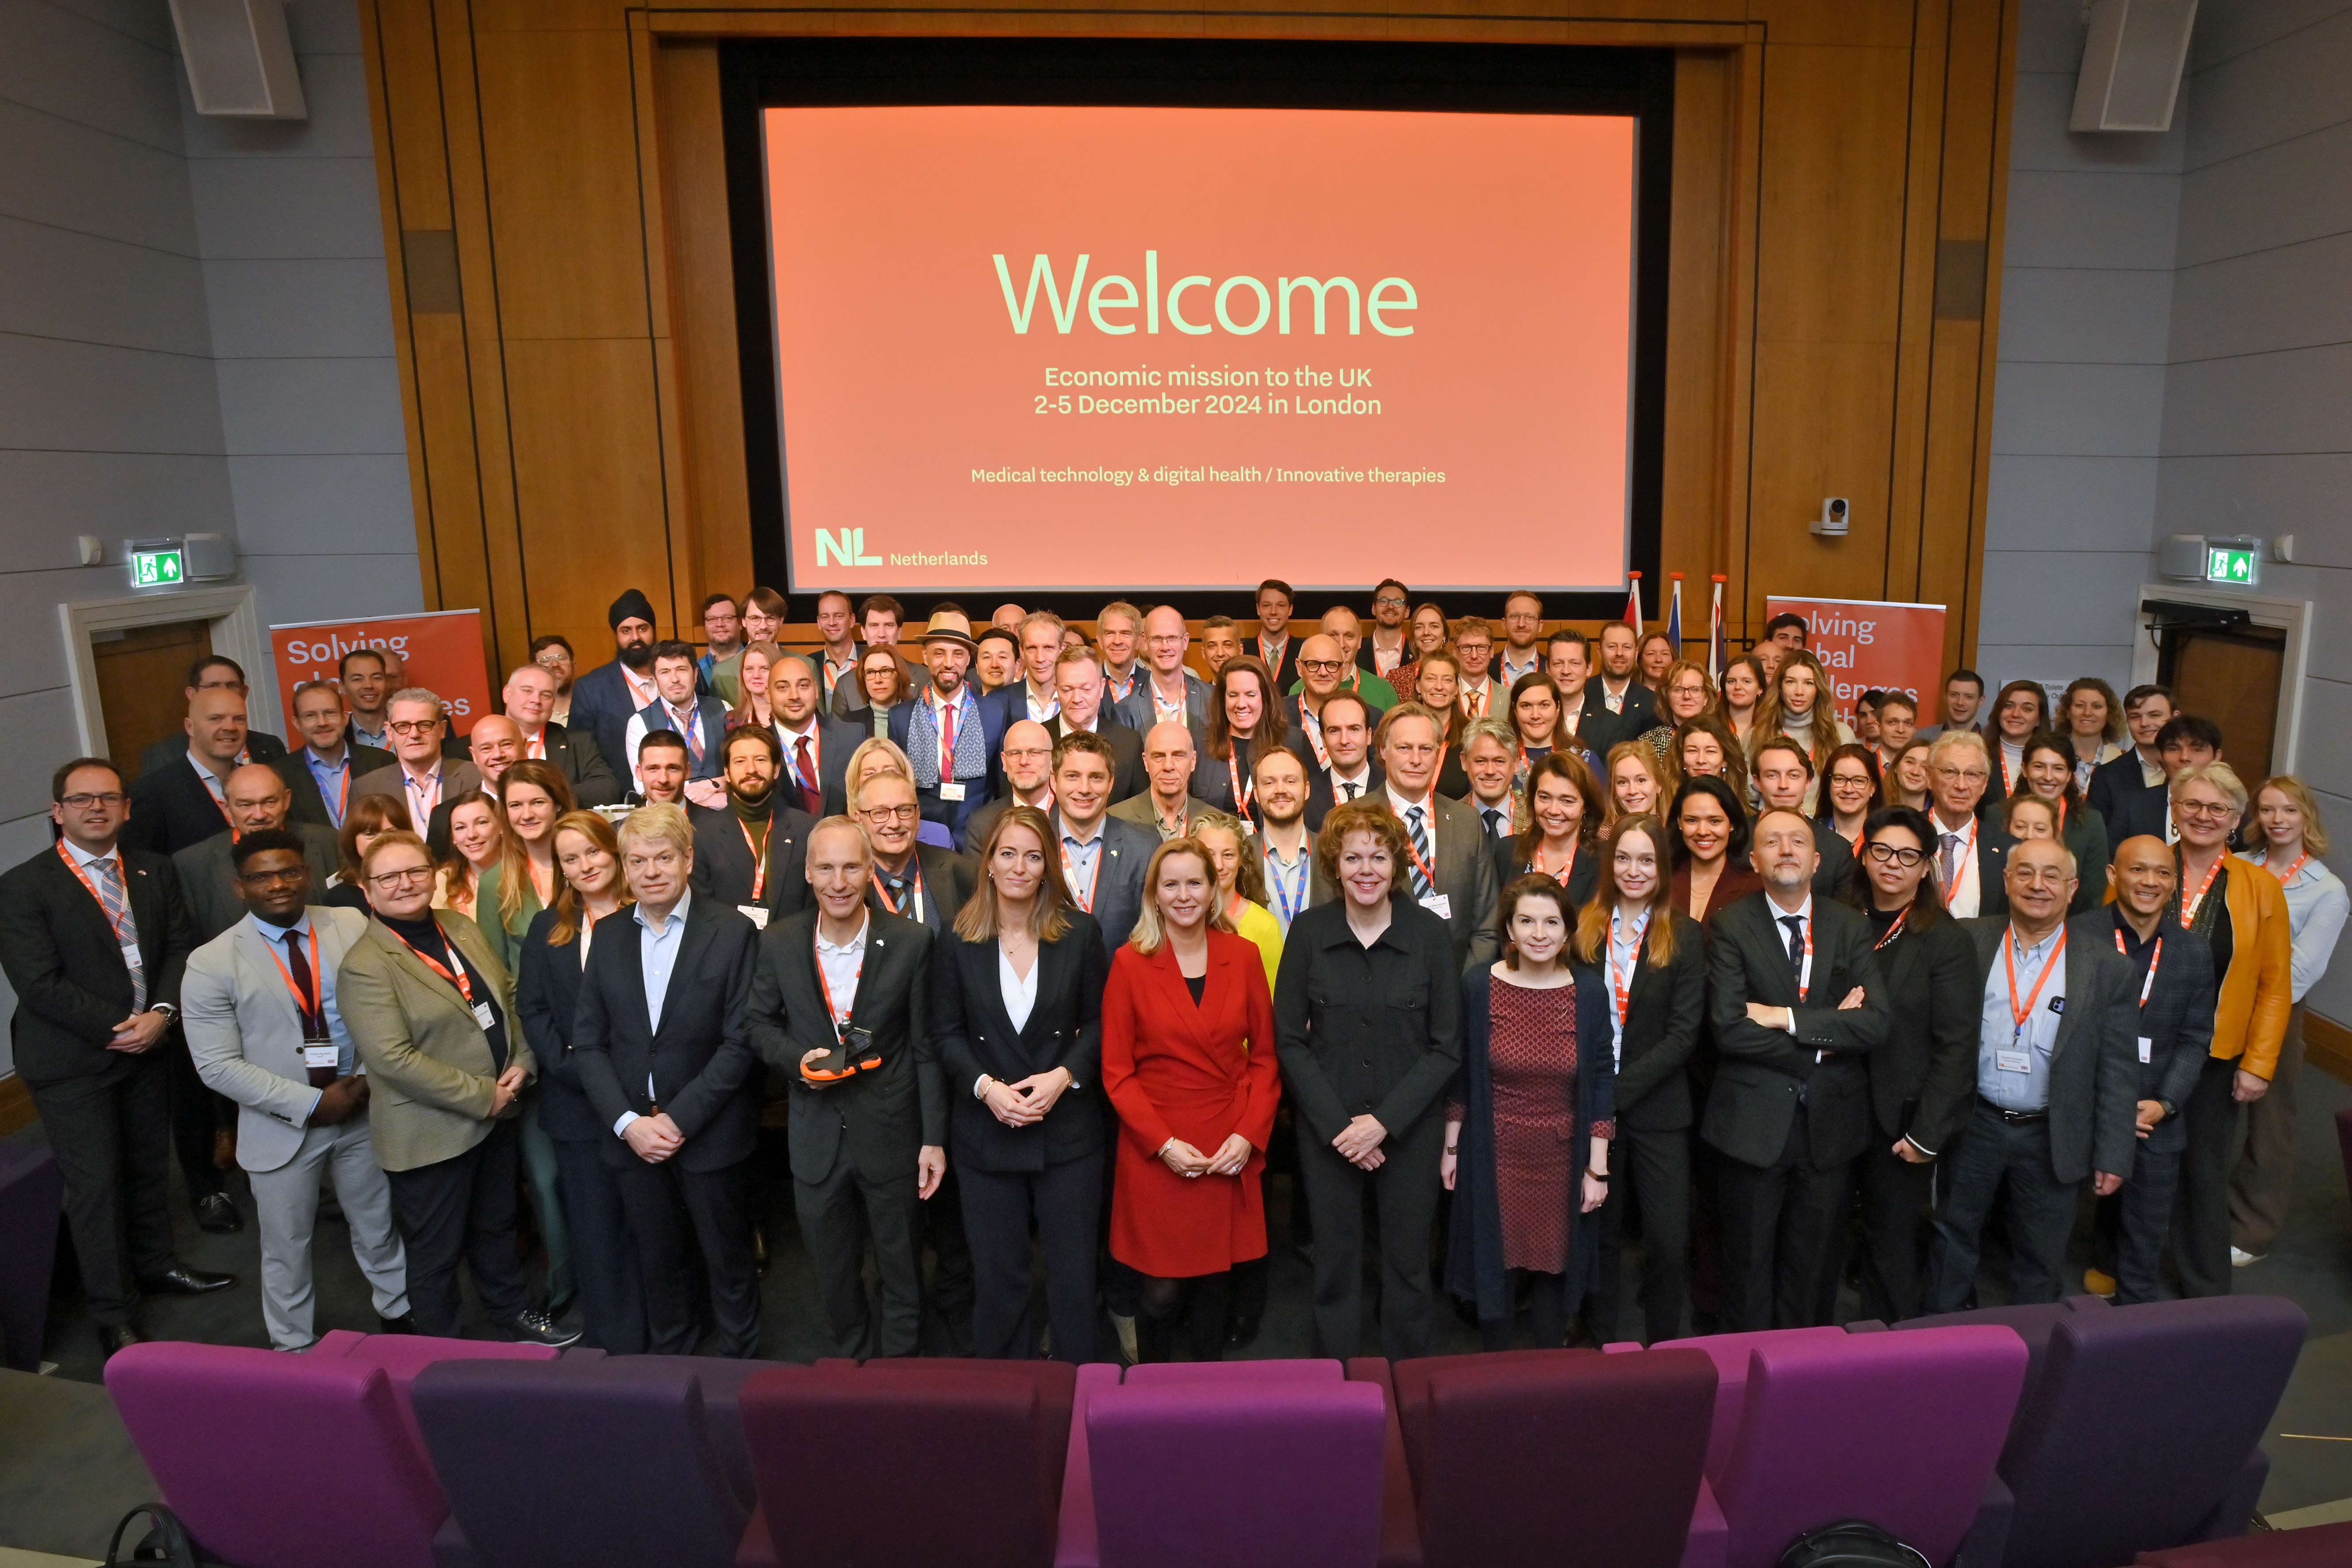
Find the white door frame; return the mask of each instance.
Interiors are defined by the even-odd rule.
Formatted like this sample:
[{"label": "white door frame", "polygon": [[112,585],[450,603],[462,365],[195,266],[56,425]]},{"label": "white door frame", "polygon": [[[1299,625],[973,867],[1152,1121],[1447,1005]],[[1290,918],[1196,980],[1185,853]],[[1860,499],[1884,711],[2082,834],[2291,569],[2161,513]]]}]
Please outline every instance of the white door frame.
[{"label": "white door frame", "polygon": [[249,584],[224,584],[58,605],[81,752],[88,756],[106,754],[106,728],[92,645],[93,634],[125,631],[142,626],[197,619],[208,621],[213,652],[236,660],[246,670],[250,687],[249,715],[268,724],[278,710],[268,639],[258,619],[255,587]]},{"label": "white door frame", "polygon": [[[2285,637],[2272,757],[2272,773],[2289,773],[2296,772],[2313,614],[2313,602],[2251,596],[2237,591],[2177,584],[2144,584],[2135,604],[2135,620],[2141,618],[2137,605],[2151,598],[2246,612],[2255,626],[2284,630]],[[2159,656],[2155,638],[2144,623],[2137,626],[2131,678],[2135,686],[2156,682]],[[2261,781],[2250,778],[2244,781],[2250,789]]]}]

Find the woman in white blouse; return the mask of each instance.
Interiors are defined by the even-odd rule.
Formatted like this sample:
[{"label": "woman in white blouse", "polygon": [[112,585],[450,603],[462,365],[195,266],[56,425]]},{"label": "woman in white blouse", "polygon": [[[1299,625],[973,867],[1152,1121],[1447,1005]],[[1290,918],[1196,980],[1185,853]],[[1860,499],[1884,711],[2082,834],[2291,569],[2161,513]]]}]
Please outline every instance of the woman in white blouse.
[{"label": "woman in white blouse", "polygon": [[974,1273],[973,1352],[982,1358],[1024,1359],[1039,1355],[1037,1327],[1030,1316],[1032,1224],[1044,1254],[1052,1357],[1077,1364],[1095,1358],[1096,1274],[1108,1129],[1099,1082],[1100,1020],[1109,961],[1096,921],[1070,902],[1050,847],[1059,840],[1043,812],[1017,802],[997,818],[980,848],[981,879],[933,954],[930,1028],[949,1080],[950,1158],[961,1182],[961,1204]]},{"label": "woman in white blouse", "polygon": [[2288,907],[2293,949],[2292,1010],[2270,1089],[2247,1107],[2243,1144],[2232,1174],[2231,1198],[2233,1264],[2256,1262],[2273,1249],[2293,1190],[2294,1091],[2305,1053],[2305,1002],[2310,988],[2324,975],[2352,906],[2345,883],[2320,860],[2330,846],[2315,800],[2306,784],[2293,775],[2267,779],[2254,793],[2255,840],[2245,857],[2280,879]]}]

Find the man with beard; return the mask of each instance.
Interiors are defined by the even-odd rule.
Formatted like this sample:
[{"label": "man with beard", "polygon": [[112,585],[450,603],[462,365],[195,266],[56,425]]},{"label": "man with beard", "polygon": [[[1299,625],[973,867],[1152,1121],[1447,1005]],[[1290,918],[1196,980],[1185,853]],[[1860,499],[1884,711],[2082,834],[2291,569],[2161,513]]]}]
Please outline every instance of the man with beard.
[{"label": "man with beard", "polygon": [[722,745],[726,801],[721,806],[688,805],[688,819],[694,831],[692,890],[738,909],[764,930],[770,916],[793,914],[806,906],[808,895],[804,861],[808,836],[815,819],[780,796],[776,787],[782,752],[772,730],[747,724],[727,733]]},{"label": "man with beard", "polygon": [[660,698],[651,671],[656,634],[652,604],[642,591],[633,588],[623,593],[608,608],[608,621],[615,637],[615,659],[579,676],[573,685],[568,727],[591,733],[605,758],[628,756],[625,742],[628,721]]},{"label": "man with beard", "polygon": [[[999,789],[998,754],[1007,725],[1005,706],[996,701],[980,701],[966,681],[975,647],[966,616],[949,609],[934,613],[920,640],[929,679],[922,691],[897,704],[888,714],[888,738],[908,754],[924,817],[957,832]],[[1025,681],[1007,688],[1016,708],[1024,700]]]}]

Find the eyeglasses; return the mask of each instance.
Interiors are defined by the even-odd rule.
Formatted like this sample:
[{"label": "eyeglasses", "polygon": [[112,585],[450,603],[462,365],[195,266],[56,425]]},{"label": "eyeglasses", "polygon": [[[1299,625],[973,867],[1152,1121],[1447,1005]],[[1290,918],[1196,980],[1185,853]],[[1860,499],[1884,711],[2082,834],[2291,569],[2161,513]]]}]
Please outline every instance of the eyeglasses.
[{"label": "eyeglasses", "polygon": [[247,883],[263,885],[300,882],[309,875],[307,867],[296,867],[274,870],[247,871],[239,873],[238,879]]},{"label": "eyeglasses", "polygon": [[423,884],[430,880],[432,874],[431,867],[420,867],[398,868],[370,876],[366,879],[373,885],[388,891],[398,887]]},{"label": "eyeglasses", "polygon": [[878,806],[864,808],[859,815],[870,821],[877,823],[889,822],[908,822],[916,820],[919,814],[919,807],[916,804],[893,806]]},{"label": "eyeglasses", "polygon": [[81,793],[62,796],[58,804],[68,808],[79,811],[101,805],[111,807],[126,804],[129,798],[126,794],[118,792]]},{"label": "eyeglasses", "polygon": [[1402,607],[1407,602],[1404,598],[1392,595],[1376,595],[1372,602],[1375,606]]},{"label": "eyeglasses", "polygon": [[1302,659],[1297,662],[1297,667],[1302,672],[1323,674],[1338,673],[1346,668],[1345,662],[1338,660],[1311,660]]},{"label": "eyeglasses", "polygon": [[2183,800],[2176,803],[2176,807],[2181,816],[2204,820],[2224,821],[2235,815],[2238,809],[2226,803],[2201,803]]},{"label": "eyeglasses", "polygon": [[1906,847],[1899,847],[1882,842],[1874,842],[1866,845],[1866,853],[1874,859],[1883,864],[1891,862],[1906,869],[1919,865],[1927,857],[1922,849]]},{"label": "eyeglasses", "polygon": [[394,721],[388,722],[387,728],[394,733],[404,736],[411,736],[431,733],[441,726],[442,720],[436,719],[425,721]]},{"label": "eyeglasses", "polygon": [[1948,780],[1979,783],[1987,781],[1990,776],[1989,770],[1967,770],[1948,765],[1942,765],[1934,770],[1939,777]]}]

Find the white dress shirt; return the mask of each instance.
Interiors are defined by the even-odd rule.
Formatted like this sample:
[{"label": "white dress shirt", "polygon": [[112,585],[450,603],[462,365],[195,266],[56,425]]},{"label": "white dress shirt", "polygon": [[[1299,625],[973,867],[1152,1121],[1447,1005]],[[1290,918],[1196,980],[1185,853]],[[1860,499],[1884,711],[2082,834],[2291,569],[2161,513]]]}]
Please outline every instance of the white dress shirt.
[{"label": "white dress shirt", "polygon": [[[658,931],[653,926],[643,905],[632,905],[631,916],[645,933],[638,945],[641,973],[650,1027],[657,1035],[671,977],[682,943],[687,912],[691,892],[683,893]],[[615,1135],[625,1134],[626,1128],[639,1118],[638,1113],[625,1110],[614,1125]],[[650,1104],[659,1101],[649,1068],[646,1089]]]}]

